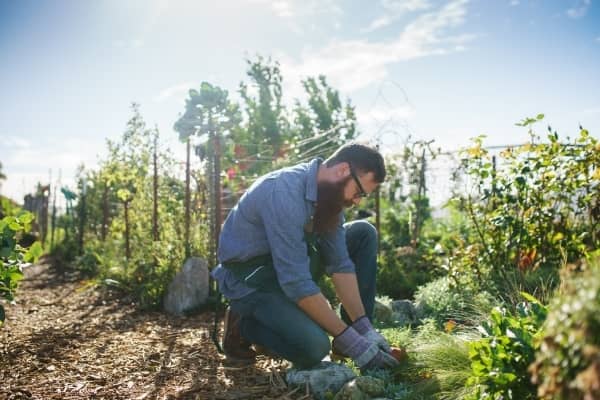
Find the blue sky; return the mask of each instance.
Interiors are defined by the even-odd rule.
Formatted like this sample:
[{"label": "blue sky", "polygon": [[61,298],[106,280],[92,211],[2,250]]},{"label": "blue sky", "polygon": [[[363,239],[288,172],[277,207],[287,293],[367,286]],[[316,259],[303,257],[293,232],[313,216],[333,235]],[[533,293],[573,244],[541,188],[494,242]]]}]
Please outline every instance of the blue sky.
[{"label": "blue sky", "polygon": [[344,1],[340,0],[247,0],[225,1],[110,0],[86,1],[0,0],[0,160],[7,178],[0,193],[19,200],[40,181],[48,182],[51,168],[54,181],[61,169],[63,184],[71,184],[77,164],[93,167],[105,150],[105,138],[119,138],[130,115],[130,102],[138,101],[147,124],[159,127],[164,143],[181,154],[183,150],[172,127],[182,109],[188,90],[206,80],[227,89],[235,98],[240,81],[245,79],[245,57],[270,56],[281,63],[286,102],[302,96],[300,78],[325,73],[331,84],[356,106],[360,129],[365,138],[379,139],[390,152],[408,136],[434,141],[446,151],[468,144],[471,137],[486,133],[488,145],[522,143],[527,133],[513,124],[526,117],[544,113],[547,121],[563,135],[575,135],[580,123],[596,137],[600,136],[600,5],[598,0],[492,0],[403,0]]}]

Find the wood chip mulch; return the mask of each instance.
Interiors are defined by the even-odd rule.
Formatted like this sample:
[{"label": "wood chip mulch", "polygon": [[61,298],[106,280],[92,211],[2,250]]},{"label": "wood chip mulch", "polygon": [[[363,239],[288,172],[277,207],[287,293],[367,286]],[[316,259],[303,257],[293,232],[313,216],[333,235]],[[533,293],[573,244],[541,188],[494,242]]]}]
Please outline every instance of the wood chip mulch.
[{"label": "wood chip mulch", "polygon": [[18,289],[16,303],[4,305],[7,317],[4,326],[0,328],[0,399],[220,399],[268,399],[308,400],[313,398],[307,391],[288,388],[283,379],[288,365],[285,361],[259,357],[255,365],[245,366],[230,365],[217,351],[210,338],[213,318],[213,312],[206,312],[187,317],[174,317],[163,313],[140,311],[126,296],[102,286],[98,286],[67,272],[58,273],[48,260],[25,269],[25,278]]}]

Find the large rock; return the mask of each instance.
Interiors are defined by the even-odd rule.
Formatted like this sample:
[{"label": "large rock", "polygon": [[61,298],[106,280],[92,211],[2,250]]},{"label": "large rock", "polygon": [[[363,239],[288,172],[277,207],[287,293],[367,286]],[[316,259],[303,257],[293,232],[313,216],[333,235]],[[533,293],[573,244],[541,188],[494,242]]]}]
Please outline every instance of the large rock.
[{"label": "large rock", "polygon": [[368,400],[381,395],[385,394],[385,385],[383,380],[381,379],[369,376],[360,376],[346,383],[333,399],[336,400]]},{"label": "large rock", "polygon": [[391,303],[391,307],[393,311],[392,316],[394,323],[400,326],[408,325],[417,322],[415,307],[411,301],[407,300],[396,300]]},{"label": "large rock", "polygon": [[319,365],[310,369],[303,370],[291,368],[286,375],[287,384],[291,387],[306,387],[307,382],[314,398],[318,400],[324,400],[328,394],[333,395],[337,393],[344,385],[348,381],[356,377],[356,374],[347,366],[326,361],[322,361]]},{"label": "large rock", "polygon": [[388,323],[392,322],[392,309],[386,305],[380,302],[375,301],[373,315],[374,319],[379,322],[384,323]]},{"label": "large rock", "polygon": [[169,286],[164,299],[164,309],[169,313],[177,315],[182,315],[187,311],[194,309],[204,304],[208,298],[209,288],[209,274],[207,261],[201,258],[196,257],[192,257],[186,260],[182,269],[173,279]]}]

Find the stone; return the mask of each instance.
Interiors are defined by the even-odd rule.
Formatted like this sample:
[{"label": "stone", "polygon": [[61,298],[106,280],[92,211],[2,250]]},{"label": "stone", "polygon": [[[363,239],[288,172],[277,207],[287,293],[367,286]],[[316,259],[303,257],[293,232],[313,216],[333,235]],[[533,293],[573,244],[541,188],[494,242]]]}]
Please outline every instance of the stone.
[{"label": "stone", "polygon": [[413,304],[410,300],[396,300],[391,303],[392,310],[395,312],[402,312],[406,314],[410,314],[410,315],[414,314],[415,308]]},{"label": "stone", "polygon": [[411,301],[407,300],[396,300],[391,303],[391,307],[393,311],[392,317],[395,323],[401,326],[408,325],[416,322],[416,312],[415,307]]},{"label": "stone", "polygon": [[427,315],[428,311],[428,306],[426,302],[421,300],[422,301],[417,301],[415,305],[415,316],[416,320],[420,320],[424,319]]},{"label": "stone", "polygon": [[192,257],[187,259],[180,272],[177,273],[168,287],[167,292],[164,298],[164,308],[166,312],[176,315],[181,315],[206,303],[209,291],[209,275],[208,264],[205,259],[197,257]]},{"label": "stone", "polygon": [[304,388],[308,382],[310,392],[316,400],[324,400],[328,396],[334,395],[343,387],[345,383],[357,376],[353,370],[343,364],[339,364],[326,361],[321,361],[318,365],[310,369],[306,369],[302,370],[293,368],[288,370],[286,377],[287,384],[291,387],[299,387]]},{"label": "stone", "polygon": [[383,395],[385,392],[385,382],[381,379],[369,376],[359,376],[346,383],[333,399],[336,400],[368,400],[374,397]]},{"label": "stone", "polygon": [[384,304],[380,302],[376,301],[374,307],[373,316],[376,321],[383,323],[388,323],[392,322],[392,309]]}]

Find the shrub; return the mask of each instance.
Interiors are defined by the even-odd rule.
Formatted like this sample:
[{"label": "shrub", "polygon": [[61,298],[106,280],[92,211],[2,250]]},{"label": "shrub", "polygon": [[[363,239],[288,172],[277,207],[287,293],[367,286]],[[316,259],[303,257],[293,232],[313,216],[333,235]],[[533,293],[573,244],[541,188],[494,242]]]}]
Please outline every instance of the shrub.
[{"label": "shrub", "polygon": [[[40,242],[35,242],[28,248],[24,247],[19,244],[20,238],[30,230],[34,218],[33,214],[25,211],[20,211],[16,216],[6,216],[0,220],[0,298],[4,298],[8,300],[13,300],[15,291],[19,282],[23,276],[21,267],[25,263],[34,261],[42,254],[42,248]],[[5,313],[2,305],[0,305],[0,325],[3,325]]]},{"label": "shrub", "polygon": [[419,317],[428,317],[434,319],[437,323],[439,328],[445,322],[451,319],[460,324],[476,325],[487,316],[497,302],[489,293],[483,291],[479,292],[474,292],[468,288],[457,288],[453,286],[451,280],[447,277],[441,277],[418,288],[415,297],[415,301]]},{"label": "shrub", "polygon": [[536,349],[535,337],[540,334],[540,329],[547,315],[547,309],[533,297],[523,292],[523,296],[529,301],[519,304],[516,315],[512,315],[505,309],[495,308],[492,312],[489,321],[482,324],[479,330],[483,334],[483,338],[470,344],[469,351],[472,375],[467,381],[467,385],[476,389],[468,400],[490,400],[509,399],[522,400],[535,399],[535,387],[531,382],[527,369],[529,364],[533,361]]},{"label": "shrub", "polygon": [[538,384],[538,396],[543,399],[568,399],[579,400],[600,398],[600,330],[600,258],[596,258],[589,268],[582,273],[576,273],[565,280],[562,293],[552,302],[544,328],[544,333],[541,339],[540,350],[536,355],[535,361],[530,368],[533,381]]}]

